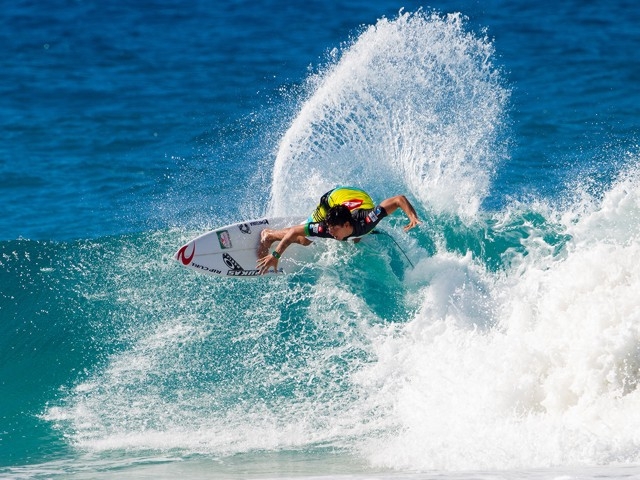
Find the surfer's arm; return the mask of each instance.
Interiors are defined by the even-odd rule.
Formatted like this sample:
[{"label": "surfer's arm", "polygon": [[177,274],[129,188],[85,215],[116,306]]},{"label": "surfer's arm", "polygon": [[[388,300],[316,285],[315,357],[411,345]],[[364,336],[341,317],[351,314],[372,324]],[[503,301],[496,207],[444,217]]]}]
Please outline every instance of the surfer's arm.
[{"label": "surfer's arm", "polygon": [[271,267],[277,271],[278,260],[291,243],[298,243],[302,245],[307,245],[311,243],[305,236],[307,232],[307,226],[304,224],[289,227],[277,246],[273,251],[258,259],[257,266],[261,274],[267,273]]},{"label": "surfer's arm", "polygon": [[421,223],[414,208],[404,195],[398,195],[384,200],[379,205],[384,208],[389,215],[394,212],[397,208],[401,209],[409,219],[409,223],[403,228],[406,232]]}]

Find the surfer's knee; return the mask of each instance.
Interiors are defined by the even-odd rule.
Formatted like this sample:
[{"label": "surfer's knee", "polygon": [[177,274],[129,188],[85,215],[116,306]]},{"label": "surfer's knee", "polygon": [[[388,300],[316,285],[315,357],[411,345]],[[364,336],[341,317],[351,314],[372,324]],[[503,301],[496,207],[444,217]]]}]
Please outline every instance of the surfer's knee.
[{"label": "surfer's knee", "polygon": [[257,252],[258,258],[264,257],[268,252],[270,247],[274,240],[271,237],[271,230],[265,228],[260,234],[260,242],[258,246]]},{"label": "surfer's knee", "polygon": [[268,248],[272,242],[273,244],[273,230],[269,229],[265,229],[261,232],[260,239],[261,244],[266,245]]},{"label": "surfer's knee", "polygon": [[314,243],[305,236],[298,236],[297,239],[297,243],[301,244],[299,245],[307,246],[312,245],[310,244]]}]

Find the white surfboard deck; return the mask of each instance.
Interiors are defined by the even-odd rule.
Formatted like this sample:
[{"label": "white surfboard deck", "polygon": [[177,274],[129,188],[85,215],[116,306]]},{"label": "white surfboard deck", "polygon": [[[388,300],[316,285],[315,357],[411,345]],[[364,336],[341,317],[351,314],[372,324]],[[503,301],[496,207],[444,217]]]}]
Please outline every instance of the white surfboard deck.
[{"label": "white surfboard deck", "polygon": [[[255,267],[258,257],[257,251],[260,241],[261,232],[266,228],[279,229],[302,223],[306,219],[302,217],[284,217],[268,218],[267,217],[225,226],[206,233],[190,241],[179,249],[174,256],[179,263],[198,272],[216,276],[239,278],[250,278],[260,276],[259,270]],[[277,273],[272,269],[265,275],[291,273],[300,269],[300,263],[295,260],[295,249],[289,249],[280,261]]]}]

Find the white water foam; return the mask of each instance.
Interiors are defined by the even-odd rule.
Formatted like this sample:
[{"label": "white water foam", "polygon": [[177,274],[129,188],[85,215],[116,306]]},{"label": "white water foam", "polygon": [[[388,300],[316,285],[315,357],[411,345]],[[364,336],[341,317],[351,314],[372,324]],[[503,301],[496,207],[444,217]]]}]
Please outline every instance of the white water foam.
[{"label": "white water foam", "polygon": [[368,401],[385,412],[385,428],[392,433],[362,443],[362,452],[375,464],[398,468],[451,470],[470,469],[502,469],[586,465],[605,465],[640,462],[640,437],[636,422],[640,404],[640,301],[640,270],[637,263],[640,253],[640,176],[631,174],[620,180],[600,199],[581,204],[577,215],[560,212],[572,237],[563,255],[551,260],[545,255],[531,255],[504,275],[486,272],[468,257],[441,255],[423,262],[415,269],[419,287],[414,294],[418,308],[415,317],[375,345],[378,360],[358,375],[372,394]]}]

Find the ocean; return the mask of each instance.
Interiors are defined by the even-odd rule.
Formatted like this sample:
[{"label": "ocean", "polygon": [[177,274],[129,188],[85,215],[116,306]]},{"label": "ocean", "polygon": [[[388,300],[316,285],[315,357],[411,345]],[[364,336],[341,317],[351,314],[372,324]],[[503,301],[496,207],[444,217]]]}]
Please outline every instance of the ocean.
[{"label": "ocean", "polygon": [[[563,479],[640,478],[640,4],[631,0],[540,2],[473,0],[398,3],[389,0],[172,2],[167,1],[19,0],[2,4],[0,39],[0,203],[0,479],[182,478],[237,479]],[[415,206],[422,224],[405,233],[406,217],[399,211],[380,223],[383,234],[357,244],[329,241],[306,247],[314,260],[300,273],[247,280],[220,279],[194,273],[173,261],[173,253],[189,239],[222,225],[265,216],[309,215],[322,194],[338,184],[365,188],[378,201],[403,193]]]}]

